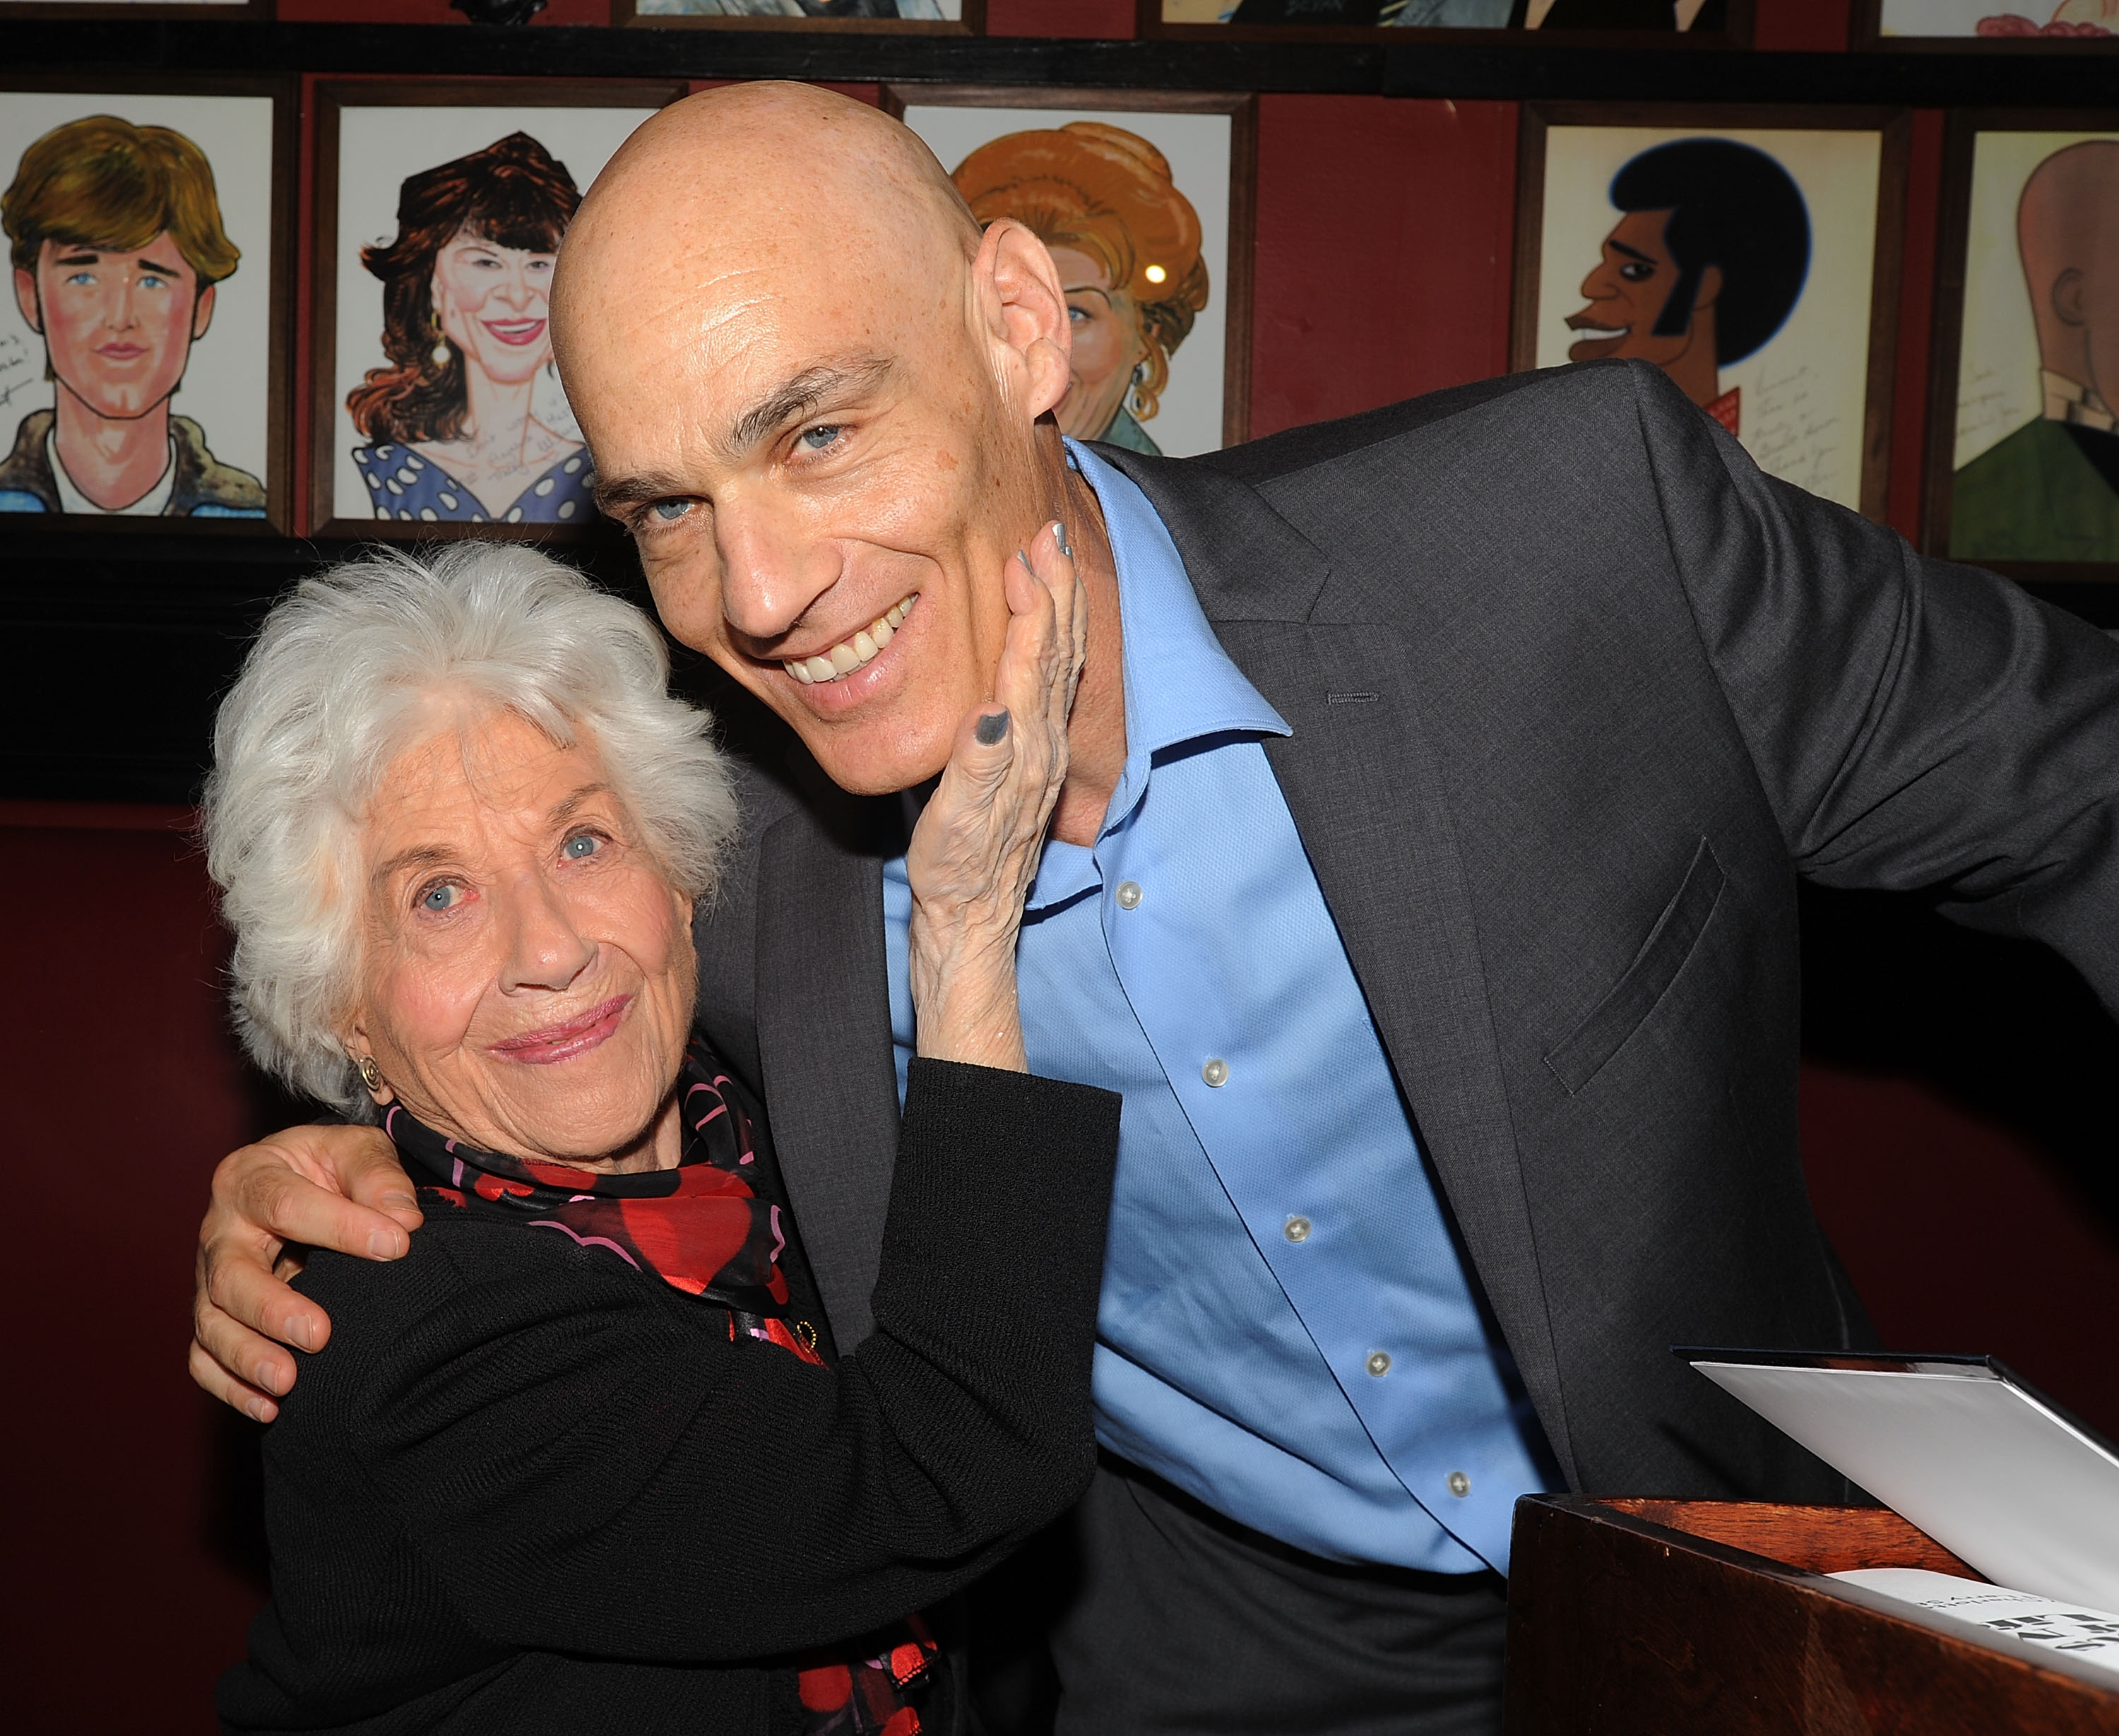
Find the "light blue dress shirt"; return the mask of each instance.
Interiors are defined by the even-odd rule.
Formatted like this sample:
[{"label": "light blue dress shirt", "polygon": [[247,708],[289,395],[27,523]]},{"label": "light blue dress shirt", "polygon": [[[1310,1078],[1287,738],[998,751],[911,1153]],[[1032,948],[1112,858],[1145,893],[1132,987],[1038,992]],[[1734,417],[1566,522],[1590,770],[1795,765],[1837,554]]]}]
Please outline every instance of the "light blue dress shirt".
[{"label": "light blue dress shirt", "polygon": [[[1028,900],[1018,956],[1024,1036],[1032,1071],[1123,1093],[1120,1153],[1093,1372],[1098,1437],[1106,1447],[1242,1523],[1323,1558],[1449,1572],[1505,1569],[1514,1501],[1542,1488],[1532,1419],[1504,1349],[1483,1322],[1360,988],[1261,743],[1291,729],[1243,677],[1215,639],[1165,527],[1135,484],[1072,442],[1070,456],[1101,502],[1120,580],[1128,757],[1094,849],[1048,842]],[[902,858],[886,864],[883,891],[893,1022],[902,1094],[915,1034],[906,963],[911,897]]]}]

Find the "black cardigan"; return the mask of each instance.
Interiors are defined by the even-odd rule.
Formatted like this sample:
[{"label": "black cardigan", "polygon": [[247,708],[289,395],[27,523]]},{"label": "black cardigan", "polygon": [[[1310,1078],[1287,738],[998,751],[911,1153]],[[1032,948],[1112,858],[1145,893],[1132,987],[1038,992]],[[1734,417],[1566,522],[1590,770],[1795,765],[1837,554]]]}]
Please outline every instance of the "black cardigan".
[{"label": "black cardigan", "polygon": [[730,1330],[727,1313],[603,1254],[491,1220],[432,1216],[398,1263],[314,1254],[300,1284],[332,1317],[331,1344],[306,1363],[264,1445],[274,1595],[251,1630],[248,1660],[222,1678],[217,1706],[228,1730],[423,1731],[762,1736],[783,1723],[792,1674],[775,1656],[868,1633],[961,1589],[1078,1496],[1092,1470],[1090,1363],[1120,1105],[1113,1094],[1010,1072],[915,1060],[898,1150],[872,1336],[832,1371]]}]

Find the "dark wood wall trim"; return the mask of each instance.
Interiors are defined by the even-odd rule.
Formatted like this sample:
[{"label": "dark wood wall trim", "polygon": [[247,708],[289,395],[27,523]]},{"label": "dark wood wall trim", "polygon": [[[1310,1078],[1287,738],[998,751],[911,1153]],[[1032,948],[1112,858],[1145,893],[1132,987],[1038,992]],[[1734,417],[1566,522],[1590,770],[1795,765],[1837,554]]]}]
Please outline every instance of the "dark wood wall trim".
[{"label": "dark wood wall trim", "polygon": [[734,78],[782,77],[822,81],[1072,86],[1541,100],[1816,103],[1925,107],[2086,107],[2108,101],[2113,69],[2107,57],[2003,53],[1758,53],[1698,45],[1652,49],[1449,41],[1389,44],[1260,41],[1086,40],[902,35],[457,26],[159,22],[9,21],[7,49],[12,65],[73,70],[238,71],[378,75]]}]

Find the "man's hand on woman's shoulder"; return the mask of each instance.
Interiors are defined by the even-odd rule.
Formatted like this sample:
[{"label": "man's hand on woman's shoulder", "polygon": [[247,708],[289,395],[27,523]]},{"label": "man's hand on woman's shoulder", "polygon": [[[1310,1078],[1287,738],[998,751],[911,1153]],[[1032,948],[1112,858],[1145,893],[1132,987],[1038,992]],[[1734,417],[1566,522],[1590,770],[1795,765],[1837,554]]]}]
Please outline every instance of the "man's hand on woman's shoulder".
[{"label": "man's hand on woman's shoulder", "polygon": [[294,1127],[230,1154],[217,1167],[199,1241],[190,1372],[201,1387],[260,1422],[271,1422],[296,1378],[296,1362],[284,1345],[313,1353],[327,1343],[332,1324],[322,1309],[296,1292],[286,1280],[299,1271],[299,1249],[315,1246],[377,1261],[400,1258],[409,1250],[409,1233],[423,1221],[411,1183],[379,1128],[343,1125]]}]

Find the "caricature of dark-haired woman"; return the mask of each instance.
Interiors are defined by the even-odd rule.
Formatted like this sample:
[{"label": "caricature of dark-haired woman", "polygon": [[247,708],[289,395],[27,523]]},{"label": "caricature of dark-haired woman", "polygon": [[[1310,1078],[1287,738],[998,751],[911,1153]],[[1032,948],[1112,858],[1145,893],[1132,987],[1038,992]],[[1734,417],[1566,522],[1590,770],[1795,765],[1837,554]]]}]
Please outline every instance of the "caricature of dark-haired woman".
[{"label": "caricature of dark-haired woman", "polygon": [[568,170],[529,136],[517,132],[481,150],[406,178],[400,191],[397,236],[388,246],[363,248],[362,264],[383,283],[384,349],[392,366],[371,371],[346,399],[352,421],[366,442],[352,453],[380,518],[424,521],[581,523],[591,517],[591,461],[579,440],[540,419],[534,407],[538,376],[550,361],[548,294],[558,244],[581,199]]}]

